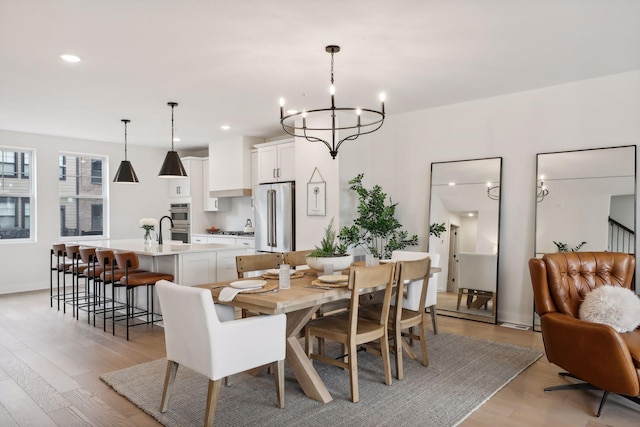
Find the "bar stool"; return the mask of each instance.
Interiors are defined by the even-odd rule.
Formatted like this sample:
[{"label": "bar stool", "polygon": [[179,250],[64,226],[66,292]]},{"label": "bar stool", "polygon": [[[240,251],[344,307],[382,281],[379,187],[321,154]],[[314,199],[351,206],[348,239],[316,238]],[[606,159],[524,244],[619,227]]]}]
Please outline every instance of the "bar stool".
[{"label": "bar stool", "polygon": [[[128,341],[129,339],[129,330],[130,326],[137,326],[145,324],[149,324],[153,325],[155,321],[154,304],[154,291],[155,283],[160,280],[164,280],[173,281],[173,275],[158,272],[140,271],[134,272],[139,266],[139,259],[136,253],[128,251],[129,252],[115,252],[115,256],[117,265],[124,268],[125,274],[121,277],[118,282],[113,282],[112,293],[114,288],[118,286],[125,287],[126,299],[126,312],[125,316],[126,324],[126,335]],[[145,286],[146,294],[146,311],[135,306],[135,289],[141,286]],[[146,321],[131,325],[130,320],[137,319],[146,315]],[[112,312],[113,333],[115,336],[115,323],[116,321],[115,312]],[[111,295],[115,298],[115,294]]]},{"label": "bar stool", "polygon": [[[91,321],[91,310],[92,306],[95,313],[97,304],[99,305],[103,294],[100,291],[100,285],[101,281],[100,276],[104,270],[102,266],[98,263],[96,252],[96,248],[82,246],[79,248],[81,260],[88,266],[81,272],[85,279],[85,289],[91,297],[87,302],[87,320],[90,325]],[[79,308],[78,306],[77,316],[79,316]],[[95,314],[93,317],[95,327]]]},{"label": "bar stool", "polygon": [[[80,304],[80,292],[79,288],[80,282],[80,278],[83,278],[83,272],[89,266],[81,261],[80,249],[80,245],[74,244],[67,244],[66,249],[67,257],[72,258],[72,265],[70,270],[72,275],[72,290],[71,297],[72,313],[74,317],[77,317],[79,304]],[[89,297],[87,293],[87,288],[82,296],[85,300]],[[66,291],[64,299],[66,304]]]},{"label": "bar stool", "polygon": [[[96,249],[96,256],[98,264],[98,267],[102,269],[102,273],[99,276],[99,282],[102,286],[102,295],[106,296],[106,286],[111,284],[113,288],[113,283],[118,281],[125,273],[124,269],[118,268],[115,258],[114,251],[110,249]],[[107,316],[108,312],[114,313],[115,311],[125,307],[125,305],[118,302],[114,297],[114,292],[112,288],[112,298],[107,302],[105,298],[104,304],[101,310],[94,308],[93,317],[94,327],[96,320],[96,314],[103,314],[103,331],[106,332]],[[111,304],[111,311],[107,305],[109,301]]]},{"label": "bar stool", "polygon": [[66,250],[66,246],[63,242],[58,244],[53,244],[50,254],[50,307],[53,307],[53,273],[55,270],[57,277],[56,281],[57,283],[57,290],[55,299],[57,300],[57,309],[60,310],[60,273],[63,273],[63,292],[65,292],[66,286],[66,282],[65,277],[72,265],[72,262],[67,257]]}]

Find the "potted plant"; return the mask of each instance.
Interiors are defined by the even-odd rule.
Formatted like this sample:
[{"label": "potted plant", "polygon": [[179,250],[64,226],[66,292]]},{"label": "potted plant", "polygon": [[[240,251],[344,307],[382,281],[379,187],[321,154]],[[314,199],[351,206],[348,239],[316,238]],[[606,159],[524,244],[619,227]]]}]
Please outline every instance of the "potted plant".
[{"label": "potted plant", "polygon": [[366,189],[362,184],[363,174],[359,174],[353,179],[349,181],[350,189],[358,194],[359,199],[358,212],[359,216],[355,219],[353,227],[343,227],[339,236],[340,240],[352,246],[361,246],[376,257],[383,258],[390,258],[392,251],[402,249],[408,246],[417,245],[417,234],[409,237],[407,231],[401,230],[402,226],[395,217],[395,210],[398,203],[393,203],[379,185],[375,185],[372,189]]},{"label": "potted plant", "polygon": [[340,241],[334,228],[334,219],[332,218],[329,224],[325,229],[324,236],[319,245],[307,256],[307,265],[312,269],[318,271],[324,271],[324,264],[332,264],[334,271],[340,271],[349,267],[353,261],[353,255],[347,253],[347,244]]}]

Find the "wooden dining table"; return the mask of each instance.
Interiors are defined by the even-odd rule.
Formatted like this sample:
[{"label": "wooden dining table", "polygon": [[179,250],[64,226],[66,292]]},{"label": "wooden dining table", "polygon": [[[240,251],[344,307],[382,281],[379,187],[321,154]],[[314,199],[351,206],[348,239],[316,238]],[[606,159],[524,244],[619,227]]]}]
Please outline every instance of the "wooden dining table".
[{"label": "wooden dining table", "polygon": [[[302,389],[307,396],[318,401],[325,403],[332,401],[332,397],[307,355],[299,339],[300,333],[308,322],[323,304],[339,300],[350,299],[352,291],[345,287],[327,289],[313,287],[312,282],[318,278],[317,273],[313,270],[302,270],[304,276],[290,279],[290,289],[276,289],[272,291],[261,293],[238,293],[232,301],[221,303],[217,297],[221,290],[234,281],[228,281],[198,285],[196,287],[210,289],[215,302],[225,304],[263,314],[285,314],[287,318],[286,333],[286,362],[294,374]],[[277,279],[264,278],[267,282],[266,288],[272,282],[278,283]],[[433,267],[430,273],[434,274],[439,268]],[[254,280],[258,277],[239,279],[240,280]],[[381,285],[380,290],[385,288]]]}]

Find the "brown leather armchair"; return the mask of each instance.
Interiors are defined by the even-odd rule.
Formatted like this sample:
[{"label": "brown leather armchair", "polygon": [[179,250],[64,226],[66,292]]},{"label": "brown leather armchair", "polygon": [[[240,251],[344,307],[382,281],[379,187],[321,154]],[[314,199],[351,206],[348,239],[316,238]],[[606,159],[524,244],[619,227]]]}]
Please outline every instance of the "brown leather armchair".
[{"label": "brown leather armchair", "polygon": [[635,267],[635,258],[630,254],[605,252],[570,252],[547,254],[541,259],[533,258],[528,262],[534,293],[536,311],[540,317],[544,344],[548,360],[567,371],[559,374],[584,381],[584,383],[575,383],[545,388],[545,392],[562,389],[604,390],[604,393],[597,413],[599,417],[609,392],[619,394],[640,404],[640,327],[633,332],[619,333],[608,325],[579,320],[579,308],[586,294],[599,286],[608,285],[630,288],[633,282]]}]

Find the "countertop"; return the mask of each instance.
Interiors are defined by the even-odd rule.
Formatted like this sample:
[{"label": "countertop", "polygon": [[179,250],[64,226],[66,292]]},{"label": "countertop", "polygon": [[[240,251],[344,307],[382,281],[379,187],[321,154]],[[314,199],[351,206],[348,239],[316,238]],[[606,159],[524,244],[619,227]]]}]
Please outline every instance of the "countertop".
[{"label": "countertop", "polygon": [[178,254],[219,251],[238,249],[243,247],[232,244],[189,244],[179,243],[174,241],[160,245],[153,243],[149,245],[144,243],[142,239],[129,239],[125,240],[89,240],[75,242],[82,246],[90,246],[121,251],[133,251],[140,255],[157,256],[174,255]]},{"label": "countertop", "polygon": [[254,240],[256,236],[236,235],[225,235],[221,234],[203,233],[192,233],[192,236],[205,237],[217,237],[233,239],[243,239]]}]

